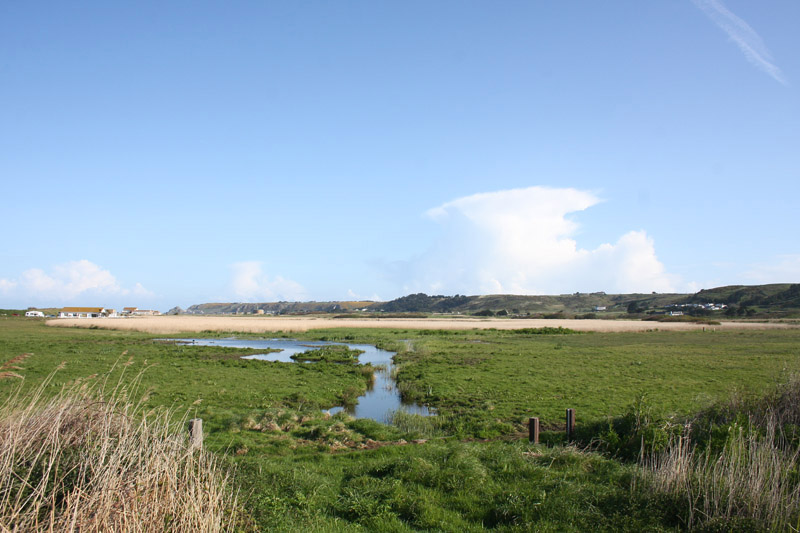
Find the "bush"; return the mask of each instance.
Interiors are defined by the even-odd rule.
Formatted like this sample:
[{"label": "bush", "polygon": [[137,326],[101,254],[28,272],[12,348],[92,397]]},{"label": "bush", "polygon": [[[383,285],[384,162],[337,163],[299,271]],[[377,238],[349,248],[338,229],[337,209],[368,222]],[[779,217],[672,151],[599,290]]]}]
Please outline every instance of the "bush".
[{"label": "bush", "polygon": [[628,409],[622,416],[611,418],[605,423],[598,422],[577,428],[577,439],[584,444],[593,446],[607,454],[624,460],[635,461],[644,453],[650,454],[658,452],[667,448],[673,437],[679,435],[684,426],[672,418],[659,415],[655,412],[646,395],[641,395]]}]

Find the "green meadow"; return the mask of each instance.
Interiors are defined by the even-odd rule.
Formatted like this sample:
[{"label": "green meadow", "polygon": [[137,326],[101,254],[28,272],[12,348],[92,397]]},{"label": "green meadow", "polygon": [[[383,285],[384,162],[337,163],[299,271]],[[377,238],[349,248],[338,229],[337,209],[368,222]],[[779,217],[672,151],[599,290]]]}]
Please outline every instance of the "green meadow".
[{"label": "green meadow", "polygon": [[[372,369],[340,362],[352,354],[324,349],[313,355],[314,363],[279,363],[240,359],[255,350],[181,345],[144,333],[45,326],[44,321],[5,316],[0,322],[0,392],[5,398],[19,387],[30,390],[47,381],[45,391],[53,394],[80,380],[104,383],[107,389],[124,386],[149,409],[170,408],[177,419],[203,418],[207,447],[233,469],[246,519],[242,530],[381,531],[583,531],[589,528],[611,531],[758,528],[751,516],[696,521],[692,507],[678,495],[650,490],[635,459],[640,443],[652,442],[647,452],[665,449],[684,421],[736,399],[738,405],[757,405],[800,369],[800,329],[771,330],[615,333],[577,333],[561,329],[440,331],[344,329],[265,335],[371,344],[396,352],[396,381],[404,398],[436,408],[437,416],[428,418],[398,413],[390,425],[352,418],[343,413],[330,416],[323,409],[354,401],[368,386]],[[577,410],[578,441],[565,442],[564,413],[567,407]],[[539,416],[544,431],[540,446],[527,443],[527,419]],[[713,433],[731,422],[720,418],[707,427]],[[636,442],[636,452],[619,444]]]}]

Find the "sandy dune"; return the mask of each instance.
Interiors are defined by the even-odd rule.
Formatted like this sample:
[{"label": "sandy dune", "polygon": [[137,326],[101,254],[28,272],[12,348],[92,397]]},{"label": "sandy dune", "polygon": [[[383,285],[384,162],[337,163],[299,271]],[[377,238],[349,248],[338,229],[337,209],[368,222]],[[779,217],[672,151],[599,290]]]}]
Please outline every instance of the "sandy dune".
[{"label": "sandy dune", "polygon": [[283,331],[288,332],[300,332],[312,329],[324,329],[342,327],[365,328],[420,329],[441,329],[460,330],[496,328],[501,330],[547,327],[564,327],[579,331],[616,332],[658,330],[688,331],[702,329],[720,330],[797,328],[797,325],[777,323],[741,322],[724,322],[720,325],[710,326],[690,323],[625,320],[500,319],[494,318],[451,317],[414,319],[410,318],[354,318],[336,319],[324,317],[247,317],[159,316],[145,317],[85,319],[55,319],[47,321],[47,325],[69,327],[75,326],[87,328],[91,326],[107,329],[134,330],[157,334],[170,334],[209,331],[262,333]]}]

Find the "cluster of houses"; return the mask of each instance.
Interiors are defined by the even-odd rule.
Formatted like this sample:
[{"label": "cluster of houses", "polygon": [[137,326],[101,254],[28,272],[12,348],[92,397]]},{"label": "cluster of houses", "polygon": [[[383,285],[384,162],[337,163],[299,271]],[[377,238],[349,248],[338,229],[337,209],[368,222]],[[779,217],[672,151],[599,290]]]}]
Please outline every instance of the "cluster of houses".
[{"label": "cluster of houses", "polygon": [[114,309],[98,307],[64,307],[58,314],[58,318],[106,318],[138,316],[156,316],[161,314],[156,310],[145,310],[134,307],[125,307],[122,311],[118,312]]},{"label": "cluster of houses", "polygon": [[727,304],[705,303],[702,304],[692,303],[690,304],[673,304],[665,307],[669,316],[682,316],[686,310],[720,311],[727,308]]},{"label": "cluster of houses", "polygon": [[[657,308],[655,311],[649,311],[648,314],[665,314],[669,316],[682,316],[685,312],[689,313],[692,311],[700,310],[711,311],[720,311],[724,310],[728,307],[726,304],[708,303],[689,303],[687,304],[672,304],[665,306],[660,312]],[[608,311],[606,306],[594,306],[593,311],[598,312]]]}]

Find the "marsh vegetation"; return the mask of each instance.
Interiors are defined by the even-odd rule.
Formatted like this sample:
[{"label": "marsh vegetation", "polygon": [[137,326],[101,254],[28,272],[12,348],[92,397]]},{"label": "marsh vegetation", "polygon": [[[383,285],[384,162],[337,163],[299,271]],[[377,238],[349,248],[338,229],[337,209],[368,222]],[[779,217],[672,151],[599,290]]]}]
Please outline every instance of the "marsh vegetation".
[{"label": "marsh vegetation", "polygon": [[[125,387],[141,409],[131,417],[138,421],[153,409],[166,409],[173,424],[190,417],[204,418],[207,451],[236,475],[226,494],[237,494],[245,529],[347,531],[493,530],[582,531],[655,531],[753,529],[791,530],[798,525],[796,461],[800,422],[792,408],[800,397],[793,375],[800,361],[798,329],[730,331],[654,331],[619,333],[574,333],[563,331],[368,329],[344,328],[276,335],[372,345],[396,352],[394,375],[404,396],[437,408],[436,418],[396,412],[388,425],[321,409],[361,394],[369,382],[356,365],[320,361],[309,365],[241,359],[258,351],[217,346],[187,346],[157,342],[152,333],[47,327],[37,321],[11,318],[0,320],[0,361],[31,354],[3,371],[16,375],[0,381],[0,393],[10,398],[21,381],[21,395],[37,389],[43,399],[57,398],[65,385],[90,376]],[[565,442],[562,417],[566,406],[578,410],[578,430],[572,443]],[[527,443],[527,417],[539,416],[544,429],[539,447]],[[115,364],[126,349],[130,365]]]},{"label": "marsh vegetation", "polygon": [[[207,451],[191,448],[182,428],[181,419],[167,409],[145,410],[141,402],[130,397],[138,379],[114,385],[96,376],[74,382],[51,396],[48,392],[52,384],[49,377],[36,388],[24,392],[17,384],[0,408],[0,528],[4,531],[232,531],[247,525],[245,516],[241,513],[228,468],[221,466],[221,459]],[[16,366],[23,361],[18,358],[10,363]]]}]

